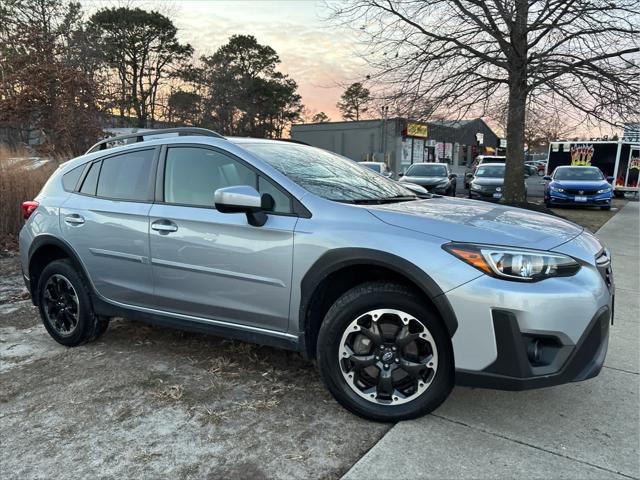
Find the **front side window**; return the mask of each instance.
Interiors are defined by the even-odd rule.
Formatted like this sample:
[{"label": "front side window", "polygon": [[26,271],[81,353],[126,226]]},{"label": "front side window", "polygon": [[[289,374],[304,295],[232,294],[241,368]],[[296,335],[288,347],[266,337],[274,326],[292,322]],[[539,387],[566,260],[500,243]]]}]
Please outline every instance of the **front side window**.
[{"label": "front side window", "polygon": [[[151,168],[153,161],[154,149],[130,152],[103,159],[97,186],[97,196],[119,200],[142,201],[149,199],[149,184],[151,173]],[[90,173],[97,166],[94,164]]]},{"label": "front side window", "polygon": [[233,158],[220,152],[208,149],[195,147],[171,147],[167,152],[164,181],[164,200],[168,203],[204,207],[214,207],[214,193],[217,189],[232,186],[248,185],[256,188],[257,182],[257,176],[253,171]]},{"label": "front side window", "polygon": [[371,171],[355,162],[339,155],[320,149],[309,146],[273,143],[246,143],[241,146],[282,173],[306,190],[325,199],[342,202],[373,202],[406,200],[415,198],[414,194],[397,183]]}]

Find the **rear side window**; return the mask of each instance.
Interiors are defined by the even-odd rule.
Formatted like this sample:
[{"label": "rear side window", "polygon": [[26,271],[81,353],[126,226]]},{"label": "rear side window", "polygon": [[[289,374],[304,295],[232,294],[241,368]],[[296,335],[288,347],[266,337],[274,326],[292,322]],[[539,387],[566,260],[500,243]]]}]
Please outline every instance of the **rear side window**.
[{"label": "rear side window", "polygon": [[85,166],[86,165],[82,165],[75,168],[64,174],[62,179],[63,185],[64,190],[69,191],[73,191],[76,186]]},{"label": "rear side window", "polygon": [[97,186],[97,196],[121,200],[142,201],[149,199],[149,189],[152,161],[153,163],[154,149],[126,153],[103,159]]},{"label": "rear side window", "polygon": [[84,180],[80,189],[80,193],[91,195],[95,195],[100,167],[101,162],[93,162]]}]

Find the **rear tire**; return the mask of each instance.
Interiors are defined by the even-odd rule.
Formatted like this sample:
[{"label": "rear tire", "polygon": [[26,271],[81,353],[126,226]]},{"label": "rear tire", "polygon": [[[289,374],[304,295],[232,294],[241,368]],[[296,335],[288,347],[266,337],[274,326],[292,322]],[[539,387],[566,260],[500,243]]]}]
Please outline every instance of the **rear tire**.
[{"label": "rear tire", "polygon": [[[454,384],[454,360],[450,338],[438,315],[411,290],[403,285],[381,282],[369,282],[353,288],[340,297],[329,310],[320,329],[317,344],[317,359],[322,380],[337,401],[348,410],[367,419],[383,422],[394,422],[419,417],[436,409],[448,396]],[[366,367],[359,363],[362,358],[366,358]]]},{"label": "rear tire", "polygon": [[90,290],[87,282],[68,259],[54,261],[47,265],[40,276],[37,290],[40,315],[45,328],[54,340],[63,345],[72,347],[96,340],[107,331],[110,318],[96,315],[94,311],[89,294]]}]

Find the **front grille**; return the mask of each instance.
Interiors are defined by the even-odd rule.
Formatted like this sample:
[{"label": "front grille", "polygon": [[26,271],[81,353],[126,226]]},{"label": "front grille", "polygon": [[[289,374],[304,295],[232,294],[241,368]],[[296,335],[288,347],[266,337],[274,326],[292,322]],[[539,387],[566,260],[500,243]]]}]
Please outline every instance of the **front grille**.
[{"label": "front grille", "polygon": [[564,189],[564,193],[572,195],[595,195],[598,191],[594,189]]},{"label": "front grille", "polygon": [[608,249],[604,249],[596,258],[596,265],[606,284],[608,288],[611,288],[613,284],[613,274],[612,270],[610,253]]}]

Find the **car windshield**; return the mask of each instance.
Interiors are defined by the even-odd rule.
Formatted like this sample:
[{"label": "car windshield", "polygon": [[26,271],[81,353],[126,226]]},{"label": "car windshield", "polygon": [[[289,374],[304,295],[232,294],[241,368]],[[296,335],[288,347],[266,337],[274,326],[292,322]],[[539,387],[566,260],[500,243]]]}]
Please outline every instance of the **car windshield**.
[{"label": "car windshield", "polygon": [[504,177],[505,167],[502,165],[492,165],[488,166],[479,166],[475,174],[476,177],[485,177],[500,178]]},{"label": "car windshield", "polygon": [[447,176],[447,170],[445,165],[437,164],[415,164],[410,166],[406,173],[407,176],[414,176],[418,177],[423,176],[428,176],[443,177]]},{"label": "car windshield", "polygon": [[272,166],[305,189],[325,199],[342,202],[360,203],[411,200],[417,198],[414,194],[397,183],[358,165],[358,163],[334,153],[310,146],[272,143],[246,143],[241,146]]},{"label": "car windshield", "polygon": [[361,163],[359,164],[375,172],[380,173],[381,173],[382,169],[380,164],[372,163]]},{"label": "car windshield", "polygon": [[594,167],[575,167],[571,168],[561,168],[557,170],[554,175],[554,180],[578,180],[587,181],[600,180],[604,179],[603,175],[599,169]]}]

